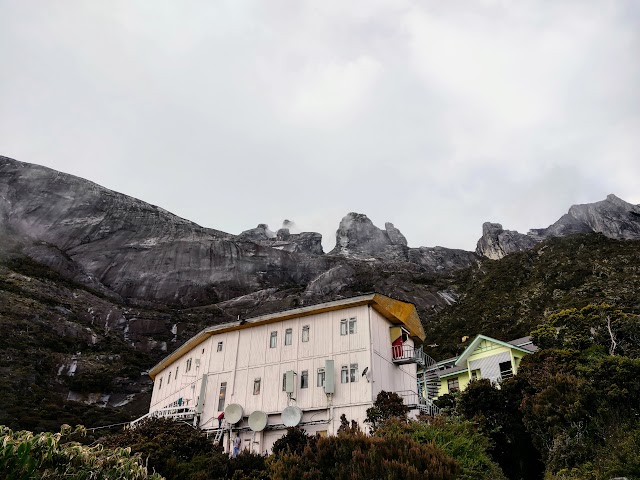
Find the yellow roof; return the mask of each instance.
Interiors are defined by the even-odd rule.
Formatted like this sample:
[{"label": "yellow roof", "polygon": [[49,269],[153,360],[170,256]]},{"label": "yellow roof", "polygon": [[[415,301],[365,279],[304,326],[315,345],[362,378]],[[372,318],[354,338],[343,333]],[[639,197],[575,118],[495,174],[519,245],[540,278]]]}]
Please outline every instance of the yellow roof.
[{"label": "yellow roof", "polygon": [[311,315],[363,305],[370,305],[379,313],[393,324],[402,324],[408,329],[411,336],[419,342],[424,342],[425,334],[421,321],[413,304],[393,299],[384,295],[374,293],[335,301],[292,309],[247,319],[241,323],[240,321],[226,323],[209,327],[198,333],[157,364],[149,371],[149,375],[152,379],[166,367],[201,343],[213,335],[276,322],[293,318]]}]

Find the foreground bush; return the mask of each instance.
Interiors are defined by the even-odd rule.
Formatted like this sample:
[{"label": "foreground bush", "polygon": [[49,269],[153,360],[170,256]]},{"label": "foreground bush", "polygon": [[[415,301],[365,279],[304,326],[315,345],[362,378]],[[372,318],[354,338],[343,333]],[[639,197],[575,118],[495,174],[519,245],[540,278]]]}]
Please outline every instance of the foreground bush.
[{"label": "foreground bush", "polygon": [[[162,476],[155,474],[148,474],[147,468],[142,465],[139,456],[131,454],[131,448],[106,448],[101,445],[91,447],[72,442],[63,443],[60,441],[71,433],[71,427],[64,425],[59,433],[44,433],[34,434],[28,430],[15,432],[0,425],[0,471],[4,478],[24,480],[40,478],[44,479],[101,480],[162,480]],[[78,427],[75,433],[81,432],[84,428]]]},{"label": "foreground bush", "polygon": [[502,470],[492,458],[489,452],[492,446],[490,439],[479,432],[477,426],[471,422],[449,417],[437,417],[427,421],[412,421],[408,422],[389,421],[383,424],[376,433],[376,436],[393,438],[403,434],[408,435],[419,444],[428,445],[432,444],[441,449],[458,463],[460,467],[459,473],[456,478],[460,480],[507,480]]},{"label": "foreground bush", "polygon": [[429,443],[421,444],[412,439],[408,433],[401,430],[388,432],[384,435],[368,436],[357,429],[349,428],[343,430],[336,436],[321,438],[307,444],[302,453],[288,450],[270,458],[267,463],[269,477],[274,480],[296,480],[300,479],[313,480],[366,480],[370,479],[405,480],[448,480],[457,478],[458,466],[454,460],[437,447]]}]

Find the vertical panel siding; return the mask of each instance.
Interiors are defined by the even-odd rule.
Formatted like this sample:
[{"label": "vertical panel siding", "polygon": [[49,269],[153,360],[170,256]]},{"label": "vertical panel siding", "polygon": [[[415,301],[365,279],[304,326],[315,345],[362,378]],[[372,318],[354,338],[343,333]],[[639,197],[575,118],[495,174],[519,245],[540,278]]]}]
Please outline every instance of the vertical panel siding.
[{"label": "vertical panel siding", "polygon": [[[280,413],[288,404],[287,393],[282,391],[282,375],[288,370],[295,371],[294,403],[305,411],[305,418],[321,419],[329,416],[328,400],[323,388],[317,386],[317,369],[325,367],[325,360],[334,359],[336,390],[333,398],[334,416],[331,424],[308,427],[315,431],[328,430],[331,434],[337,430],[340,414],[344,412],[348,419],[362,422],[375,394],[380,391],[416,390],[416,365],[398,367],[391,362],[390,322],[368,306],[358,306],[214,335],[158,374],[157,379],[163,378],[162,390],[154,386],[152,409],[160,408],[182,396],[195,404],[204,375],[208,375],[202,420],[206,427],[215,426],[216,422],[220,382],[227,381],[226,405],[236,402],[243,407],[245,418],[256,409],[269,413],[269,424],[281,423]],[[358,363],[357,381],[341,384],[340,373],[342,365],[349,367]],[[340,319],[357,318],[357,330],[355,334],[340,335]],[[284,431],[257,436],[261,449],[268,448]],[[180,374],[178,380],[172,379],[170,386],[166,385],[167,374],[179,364]],[[270,334],[273,330],[278,332],[277,348],[269,348]],[[302,370],[308,370],[308,388],[300,389]],[[310,326],[309,341],[302,343],[302,328],[305,324]],[[254,378],[261,378],[261,393],[253,396]],[[292,328],[292,345],[284,345],[286,328]],[[193,357],[193,366],[190,372],[185,372],[186,360]],[[365,368],[369,369],[370,383],[362,374]],[[217,343],[223,341],[223,352],[217,352]],[[195,367],[195,358],[201,359],[200,368]]]}]

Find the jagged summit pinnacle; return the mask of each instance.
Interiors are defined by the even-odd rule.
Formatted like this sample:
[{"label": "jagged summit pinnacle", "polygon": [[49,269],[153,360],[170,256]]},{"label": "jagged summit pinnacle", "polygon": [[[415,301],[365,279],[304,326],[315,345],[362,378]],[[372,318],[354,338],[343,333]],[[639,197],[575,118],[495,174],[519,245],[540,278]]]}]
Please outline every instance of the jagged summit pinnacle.
[{"label": "jagged summit pinnacle", "polygon": [[477,244],[476,252],[480,255],[493,259],[499,259],[510,253],[530,249],[545,238],[569,235],[579,233],[601,233],[610,238],[616,239],[633,240],[640,239],[640,205],[634,205],[623,200],[613,194],[608,194],[605,200],[593,203],[573,205],[566,214],[553,224],[546,228],[530,230],[526,235],[516,231],[504,230],[501,224],[487,222],[483,224],[483,233]]}]

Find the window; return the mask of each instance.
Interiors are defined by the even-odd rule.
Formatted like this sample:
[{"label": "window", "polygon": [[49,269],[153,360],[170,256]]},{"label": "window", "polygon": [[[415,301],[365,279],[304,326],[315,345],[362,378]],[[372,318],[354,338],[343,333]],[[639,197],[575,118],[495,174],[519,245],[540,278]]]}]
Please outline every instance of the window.
[{"label": "window", "polygon": [[227,383],[223,381],[220,385],[220,389],[218,407],[218,411],[222,411],[224,410],[226,395],[226,391]]},{"label": "window", "polygon": [[357,382],[358,380],[358,364],[351,364],[350,367],[350,382]]},{"label": "window", "polygon": [[471,375],[472,380],[477,380],[481,378],[481,373],[480,369],[474,369],[476,370],[472,370]]},{"label": "window", "polygon": [[451,393],[459,391],[459,382],[458,378],[453,378],[455,379],[448,379],[447,381],[448,389],[449,393]]},{"label": "window", "polygon": [[282,390],[283,392],[286,391],[286,371],[283,375],[282,386]]},{"label": "window", "polygon": [[501,378],[509,378],[513,376],[512,370],[512,366],[510,361],[506,361],[508,362],[502,362],[499,364],[500,374]]},{"label": "window", "polygon": [[309,325],[305,325],[302,329],[302,336],[301,341],[304,342],[308,342],[309,340],[310,327]]},{"label": "window", "polygon": [[176,367],[175,376],[174,376],[176,381],[177,381],[178,375],[179,367]]},{"label": "window", "polygon": [[349,321],[349,334],[356,334],[357,332],[357,322],[356,318],[350,318]]},{"label": "window", "polygon": [[325,369],[323,368],[318,368],[317,373],[317,386],[322,388],[325,384]]},{"label": "window", "polygon": [[192,364],[192,358],[188,358],[190,359],[187,359],[185,372],[187,372],[191,370]]},{"label": "window", "polygon": [[222,352],[223,350],[223,342],[221,341],[217,343],[217,352]]},{"label": "window", "polygon": [[343,336],[347,335],[348,333],[347,325],[347,321],[346,319],[342,319],[340,322],[340,335]]},{"label": "window", "polygon": [[277,331],[273,331],[270,335],[270,348],[276,348],[277,344]]},{"label": "window", "polygon": [[254,379],[253,391],[253,395],[257,395],[260,394],[261,380],[261,378],[258,378]]},{"label": "window", "polygon": [[167,384],[169,384],[171,379],[171,373],[173,372],[169,372]]},{"label": "window", "polygon": [[341,367],[341,383],[344,384],[348,383],[349,381],[348,370],[348,366],[345,365]]},{"label": "window", "polygon": [[308,388],[308,370],[303,370],[301,373],[301,389],[304,388]]},{"label": "window", "polygon": [[291,345],[292,343],[292,330],[293,329],[289,328],[285,330],[285,346],[287,345]]},{"label": "window", "polygon": [[202,354],[204,355],[205,351],[204,347],[202,350]]},{"label": "window", "polygon": [[164,379],[160,378],[159,380],[159,384],[158,389],[159,391],[162,387],[162,380]]}]

